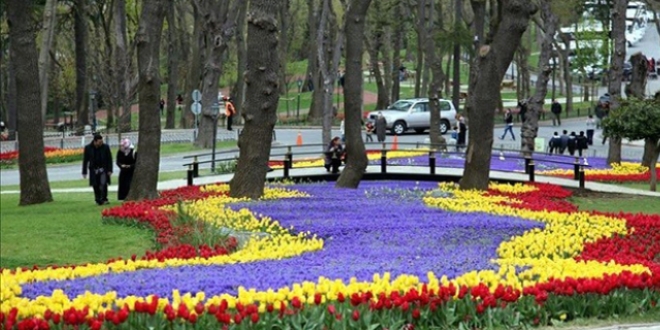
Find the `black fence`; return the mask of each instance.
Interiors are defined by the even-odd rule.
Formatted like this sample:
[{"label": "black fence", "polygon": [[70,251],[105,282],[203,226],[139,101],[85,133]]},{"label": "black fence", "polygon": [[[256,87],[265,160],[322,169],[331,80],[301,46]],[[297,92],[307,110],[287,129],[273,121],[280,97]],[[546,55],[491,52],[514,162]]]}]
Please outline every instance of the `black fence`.
[{"label": "black fence", "polygon": [[[457,149],[455,145],[448,145],[441,149],[433,148],[428,144],[419,142],[415,143],[366,143],[368,153],[380,153],[379,160],[374,165],[379,166],[381,175],[395,174],[387,171],[389,167],[404,166],[427,167],[428,171],[426,175],[435,176],[437,167],[442,167],[442,159],[452,155],[465,155],[462,147]],[[295,164],[295,160],[317,160],[323,157],[328,157],[332,172],[337,172],[339,166],[347,161],[344,153],[328,153],[324,152],[325,145],[317,144],[307,144],[292,146],[273,146],[271,152],[271,161],[282,161],[283,178],[291,178],[291,169],[314,168],[322,168],[322,166],[306,165]],[[580,157],[571,157],[559,155],[554,155],[550,157],[544,152],[534,152],[527,156],[523,155],[520,150],[494,149],[492,156],[502,156],[507,153],[506,157],[524,162],[524,170],[529,182],[535,182],[537,164],[561,164],[573,167],[573,179],[579,182],[579,187],[584,190],[585,184],[585,169],[592,166],[580,162]],[[199,177],[199,169],[201,165],[210,165],[214,170],[216,163],[236,162],[238,158],[238,148],[214,153],[205,153],[183,157],[193,161],[183,164],[187,169],[187,185],[193,185],[195,178]],[[421,165],[388,163],[388,153],[397,151],[412,152],[423,152],[428,159],[428,163]],[[199,161],[205,157],[212,157],[212,159]]]}]

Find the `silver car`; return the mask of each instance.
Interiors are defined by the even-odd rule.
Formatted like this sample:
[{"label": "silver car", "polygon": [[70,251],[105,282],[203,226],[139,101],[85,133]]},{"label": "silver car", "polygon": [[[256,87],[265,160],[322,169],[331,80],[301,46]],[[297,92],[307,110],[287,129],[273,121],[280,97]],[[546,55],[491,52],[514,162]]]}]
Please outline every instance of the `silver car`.
[{"label": "silver car", "polygon": [[[369,113],[368,118],[369,121],[375,122],[379,113],[382,113],[387,122],[387,129],[391,130],[393,134],[399,135],[402,134],[410,129],[414,129],[417,133],[421,133],[430,128],[430,108],[428,98],[418,98],[414,99],[403,99],[397,101],[384,110],[378,110]],[[447,133],[456,123],[456,111],[452,103],[448,100],[440,99],[440,113],[441,117],[440,124],[441,135]]]}]

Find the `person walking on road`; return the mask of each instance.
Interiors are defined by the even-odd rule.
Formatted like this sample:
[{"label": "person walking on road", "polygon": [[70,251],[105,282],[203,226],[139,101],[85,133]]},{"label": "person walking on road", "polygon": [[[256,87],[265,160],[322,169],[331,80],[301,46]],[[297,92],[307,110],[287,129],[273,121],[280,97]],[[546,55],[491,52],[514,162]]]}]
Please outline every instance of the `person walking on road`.
[{"label": "person walking on road", "polygon": [[232,99],[228,97],[224,97],[225,105],[226,125],[226,127],[228,131],[232,131],[233,117],[236,113],[235,108],[232,102]]},{"label": "person walking on road", "polygon": [[457,131],[456,152],[461,152],[461,149],[465,146],[466,142],[467,132],[467,126],[465,123],[465,119],[462,115],[458,114],[455,117],[457,121],[456,127]]},{"label": "person walking on road", "polygon": [[507,109],[505,115],[505,129],[501,137],[500,136],[500,140],[503,140],[506,136],[508,131],[511,135],[512,138],[515,142],[515,136],[513,130],[513,125],[514,127],[513,120],[513,115],[511,109]]},{"label": "person walking on road", "polygon": [[82,171],[83,178],[86,178],[89,170],[89,184],[94,188],[95,200],[98,205],[108,204],[107,194],[113,167],[111,151],[108,145],[104,144],[103,137],[99,134],[95,134],[92,142],[85,147],[84,152]]},{"label": "person walking on road", "polygon": [[588,145],[593,145],[593,139],[595,131],[596,125],[597,125],[595,120],[593,117],[593,115],[589,115],[586,124],[587,129],[586,130],[586,136]]},{"label": "person walking on road", "polygon": [[137,154],[134,151],[134,146],[129,139],[124,139],[121,143],[120,149],[117,153],[116,159],[116,163],[120,170],[118,181],[118,200],[124,200],[128,194],[132,180],[134,172]]},{"label": "person walking on road", "polygon": [[375,127],[377,138],[379,143],[385,142],[386,138],[387,122],[382,113],[380,111],[376,120]]},{"label": "person walking on road", "polygon": [[567,148],[569,144],[569,139],[568,131],[563,129],[562,134],[560,137],[560,146],[559,153],[563,155]]},{"label": "person walking on road", "polygon": [[374,127],[373,123],[368,121],[365,125],[366,135],[366,141],[369,142],[373,142],[373,137]]},{"label": "person walking on road", "polygon": [[556,123],[558,125],[556,126],[561,126],[561,118],[562,107],[560,103],[555,99],[552,99],[551,111],[553,115],[553,125],[554,127]]}]

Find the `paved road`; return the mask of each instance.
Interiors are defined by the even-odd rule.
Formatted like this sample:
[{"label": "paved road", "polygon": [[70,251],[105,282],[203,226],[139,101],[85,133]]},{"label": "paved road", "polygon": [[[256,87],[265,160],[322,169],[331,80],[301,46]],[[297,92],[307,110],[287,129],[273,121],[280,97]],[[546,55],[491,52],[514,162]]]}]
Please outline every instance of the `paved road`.
[{"label": "paved road", "polygon": [[[322,150],[322,145],[321,129],[287,129],[276,129],[276,141],[271,154],[273,158],[278,158],[286,152],[285,146],[291,145],[295,146],[298,134],[302,136],[304,144],[317,144],[315,146],[296,148],[294,152],[296,154],[303,152],[310,154],[296,157],[306,158],[319,157]],[[48,173],[50,181],[63,181],[81,178],[81,164],[73,165],[49,166]],[[539,130],[539,137],[545,137],[547,141],[554,131],[561,129],[578,132],[587,129],[583,120],[565,120],[560,127],[554,127],[548,122],[541,123]],[[183,159],[184,156],[198,154],[203,152],[197,151],[162,157],[160,164],[160,172],[185,170],[184,164],[190,162],[190,159]],[[424,143],[428,136],[428,132],[422,134],[408,133],[397,138],[401,148],[414,148],[416,143]],[[519,138],[513,142],[509,136],[504,140],[497,139],[502,133],[503,127],[496,127],[493,133],[495,137],[495,149],[518,149],[520,144]],[[14,185],[19,184],[19,177],[17,169],[0,170],[0,185]],[[642,147],[638,145],[624,145],[622,156],[628,159],[640,159],[643,152]],[[605,157],[607,153],[607,145],[596,143],[587,153],[588,157],[598,156]],[[233,152],[223,154],[217,158],[234,158],[237,154]],[[376,149],[381,147],[378,143],[368,144],[368,148]],[[393,142],[393,135],[387,135],[387,143]],[[210,156],[200,157],[199,161],[210,160]],[[513,131],[519,136],[519,124]],[[596,137],[597,143],[601,132],[597,131]],[[210,168],[209,164],[201,165],[201,168]],[[333,134],[339,136],[339,131],[334,129]]]}]

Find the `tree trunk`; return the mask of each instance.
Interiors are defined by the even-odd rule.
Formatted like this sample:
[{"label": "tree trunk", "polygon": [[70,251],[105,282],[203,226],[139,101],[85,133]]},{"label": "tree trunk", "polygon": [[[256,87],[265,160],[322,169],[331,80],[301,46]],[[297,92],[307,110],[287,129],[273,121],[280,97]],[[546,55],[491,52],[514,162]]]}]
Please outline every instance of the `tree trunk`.
[{"label": "tree trunk", "polygon": [[167,102],[166,118],[165,129],[171,129],[175,128],[175,119],[177,107],[176,105],[178,72],[179,64],[179,51],[177,48],[177,42],[176,19],[175,21],[176,11],[174,1],[170,1],[167,7],[168,39],[168,54],[167,73],[168,77]]},{"label": "tree trunk", "polygon": [[[629,58],[632,66],[632,70],[630,79],[630,83],[625,86],[625,93],[628,98],[644,99],[646,90],[648,67],[648,63],[645,56],[641,53],[636,53]],[[655,141],[646,139],[645,143],[644,152],[642,159],[642,165],[645,166],[650,167],[651,162],[655,151]]]},{"label": "tree trunk", "polygon": [[[403,22],[399,19],[394,19],[395,23],[394,28],[392,44],[393,44],[392,61],[394,69],[391,76],[392,81],[391,98],[392,101],[397,101],[400,97],[400,85],[399,70],[402,65],[401,57],[400,53],[403,48]],[[394,17],[402,17],[403,5],[401,0],[396,0],[396,2],[393,6],[395,12]]]},{"label": "tree trunk", "polygon": [[644,153],[642,159],[641,165],[647,167],[652,170],[654,168],[652,165],[653,161],[654,163],[654,158],[655,156],[657,162],[657,156],[656,151],[658,143],[655,139],[647,139],[649,138],[645,139],[644,149]]},{"label": "tree trunk", "polygon": [[[17,103],[16,98],[7,97],[7,127],[10,133],[10,139],[16,139],[15,133],[18,127],[18,107]],[[10,55],[8,63],[8,84],[7,89],[8,95],[17,95],[16,78],[16,66]],[[9,46],[10,53],[12,47],[11,43],[10,41]]]},{"label": "tree trunk", "polygon": [[543,26],[542,33],[544,37],[542,39],[538,65],[538,73],[535,94],[531,97],[525,119],[521,129],[521,148],[522,152],[525,157],[532,157],[535,147],[534,141],[538,133],[538,124],[539,116],[543,108],[547,94],[548,82],[553,69],[550,63],[553,54],[553,40],[557,30],[559,23],[558,17],[552,12],[550,0],[541,0],[539,3],[541,17]]},{"label": "tree trunk", "polygon": [[54,41],[57,17],[57,1],[53,0],[47,0],[44,9],[42,31],[41,35],[42,37],[41,47],[39,55],[39,76],[41,95],[41,106],[42,118],[45,119],[48,101],[48,89],[50,66],[50,52]]},{"label": "tree trunk", "polygon": [[426,2],[431,0],[418,0],[417,3],[418,8],[417,19],[415,29],[417,33],[416,65],[415,80],[415,85],[414,94],[416,98],[421,96],[422,90],[422,74],[424,67],[424,46],[426,42],[427,36],[426,37],[425,18]]},{"label": "tree trunk", "polygon": [[[203,4],[207,7],[200,7],[199,11],[203,13],[204,23],[205,28],[204,32],[207,49],[207,55],[203,70],[202,85],[202,111],[199,117],[199,129],[195,145],[204,148],[211,148],[214,140],[214,125],[216,125],[215,115],[219,116],[224,109],[214,115],[212,109],[213,104],[218,103],[219,80],[222,73],[222,61],[228,47],[228,43],[235,33],[236,16],[229,20],[228,15],[229,12],[235,13],[238,1],[228,1],[202,2],[198,0],[199,5]],[[232,7],[231,12],[229,8],[230,4]]]},{"label": "tree trunk", "polygon": [[461,28],[462,19],[462,0],[455,0],[454,27],[453,54],[453,70],[452,99],[452,103],[458,112],[460,108],[460,87],[461,83],[460,78],[460,63],[461,49],[459,37],[459,32]]},{"label": "tree trunk", "polygon": [[[660,140],[656,140],[654,144],[648,143],[650,141],[647,141],[647,145],[652,145],[654,148],[653,152],[651,152],[649,167],[651,177],[650,178],[650,191],[657,191],[657,167],[658,159],[660,155]],[[656,22],[657,20],[657,14],[656,16]],[[645,147],[646,149],[646,144]]]},{"label": "tree trunk", "polygon": [[353,0],[345,17],[345,35],[347,36],[346,51],[345,98],[345,119],[346,141],[347,163],[336,183],[336,187],[345,188],[357,188],[368,164],[362,133],[362,109],[363,97],[362,56],[364,51],[363,46],[366,16],[371,0]]},{"label": "tree trunk", "polygon": [[288,33],[291,19],[290,16],[290,12],[291,0],[281,0],[282,4],[279,6],[278,19],[280,35],[279,38],[279,45],[280,53],[279,57],[281,61],[278,75],[280,79],[280,91],[281,95],[288,95],[287,73],[287,69],[289,45]]},{"label": "tree trunk", "polygon": [[202,72],[202,66],[205,56],[202,51],[202,46],[204,42],[203,31],[203,18],[197,6],[193,4],[193,13],[194,23],[193,28],[192,47],[191,58],[183,97],[184,99],[185,110],[180,119],[182,128],[190,128],[194,126],[194,117],[195,117],[191,111],[191,106],[193,103],[191,97],[193,90],[201,88],[200,87]]},{"label": "tree trunk", "polygon": [[[319,22],[319,14],[322,10],[324,0],[321,1],[321,5],[317,5],[317,0],[308,0],[308,25],[310,44],[309,51],[307,75],[304,85],[306,89],[312,93],[312,99],[307,117],[308,123],[317,124],[322,121],[323,113],[323,90],[321,84],[321,78],[319,58],[326,58],[324,43],[318,41],[319,30],[324,30],[325,27],[321,28]],[[309,86],[313,86],[313,90],[308,89]]]},{"label": "tree trunk", "polygon": [[[382,33],[375,31],[370,37],[364,40],[367,45],[369,56],[370,64],[377,88],[377,96],[378,94],[376,109],[385,109],[389,103],[389,96],[385,84],[385,80],[381,71],[379,68],[379,56],[382,44]],[[377,26],[375,30],[379,30]]]},{"label": "tree trunk", "polygon": [[278,28],[276,17],[278,2],[266,0],[251,0],[250,5],[250,12],[248,16],[248,35],[247,40],[248,50],[246,78],[247,94],[252,96],[246,99],[243,115],[245,124],[244,129],[239,138],[239,144],[240,152],[236,172],[230,183],[230,196],[238,198],[245,197],[255,199],[263,196],[265,181],[272,142],[272,134],[277,118],[277,108],[279,99],[278,58]]},{"label": "tree trunk", "polygon": [[[442,67],[442,58],[437,53],[436,38],[429,38],[425,48],[425,56],[432,72],[432,78],[428,92],[430,112],[430,129],[429,136],[432,149],[441,150],[446,149],[446,141],[442,135],[440,129],[441,117],[439,99],[442,99],[442,87],[445,77]],[[433,36],[441,34],[442,20],[443,14],[439,3],[437,13],[433,5],[429,11],[429,19],[427,27],[429,35]]]},{"label": "tree trunk", "polygon": [[520,43],[523,34],[527,28],[531,15],[535,13],[538,8],[529,0],[504,0],[500,1],[502,7],[498,9],[501,14],[493,24],[488,38],[478,51],[475,65],[476,73],[470,84],[474,86],[468,100],[468,116],[470,122],[468,147],[463,177],[460,181],[460,189],[475,189],[486,190],[488,187],[491,156],[493,140],[494,116],[494,110],[498,105],[500,94],[500,87],[503,77],[513,58],[514,54]]},{"label": "tree trunk", "polygon": [[126,7],[125,0],[115,0],[114,20],[115,40],[115,76],[117,95],[116,104],[121,106],[122,111],[118,121],[118,131],[121,135],[122,132],[127,132],[131,130],[131,99],[129,98],[130,90],[130,77],[128,67],[129,59],[127,53]]},{"label": "tree trunk", "polygon": [[[344,41],[344,36],[343,29],[340,29],[337,22],[335,13],[330,0],[324,0],[322,10],[317,40],[317,44],[326,46],[318,51],[318,62],[320,70],[320,76],[319,83],[315,91],[315,97],[317,89],[321,95],[323,115],[322,118],[322,137],[323,143],[328,143],[331,139],[331,134],[333,114],[333,95],[338,66],[341,56],[341,51]],[[336,34],[336,39],[331,38],[325,32],[332,28]],[[329,27],[324,30],[323,27]],[[330,45],[334,46],[331,49]]]},{"label": "tree trunk", "polygon": [[237,18],[236,36],[237,58],[237,80],[234,88],[232,91],[236,113],[234,118],[243,118],[241,116],[244,105],[246,94],[245,76],[244,75],[247,69],[247,55],[246,32],[246,18],[248,5],[248,1],[241,1]]},{"label": "tree trunk", "polygon": [[[626,41],[625,37],[626,25],[626,17],[627,0],[612,0],[614,4],[612,12],[612,29],[611,34],[614,41],[614,50],[612,54],[612,58],[609,73],[609,85],[608,89],[610,96],[610,113],[615,110],[620,106],[622,80],[624,59],[626,51]],[[617,163],[621,163],[621,138],[617,137],[611,137],[610,140],[607,160],[608,164]]]},{"label": "tree trunk", "polygon": [[90,114],[87,108],[87,70],[87,23],[86,25],[87,18],[85,14],[85,0],[74,0],[74,28],[75,50],[76,87],[75,94],[75,105],[77,117],[77,123],[79,131],[86,125],[90,125]]},{"label": "tree trunk", "polygon": [[18,129],[20,134],[19,153],[20,197],[19,205],[29,205],[49,202],[53,200],[50,189],[46,167],[46,161],[44,153],[43,126],[35,123],[43,123],[43,118],[40,105],[41,104],[39,80],[34,78],[39,76],[38,57],[31,15],[33,11],[31,2],[20,0],[7,0],[7,15],[9,30],[9,37],[11,38],[10,59],[16,71],[15,75],[17,92],[15,95],[17,107],[22,110],[18,112]]},{"label": "tree trunk", "polygon": [[157,188],[160,158],[161,127],[158,106],[160,98],[160,87],[161,83],[160,70],[160,49],[161,35],[166,8],[157,0],[143,0],[142,9],[138,31],[136,35],[137,42],[139,79],[139,128],[138,149],[140,154],[137,158],[136,169],[127,200],[139,200],[156,198],[158,194]]}]

